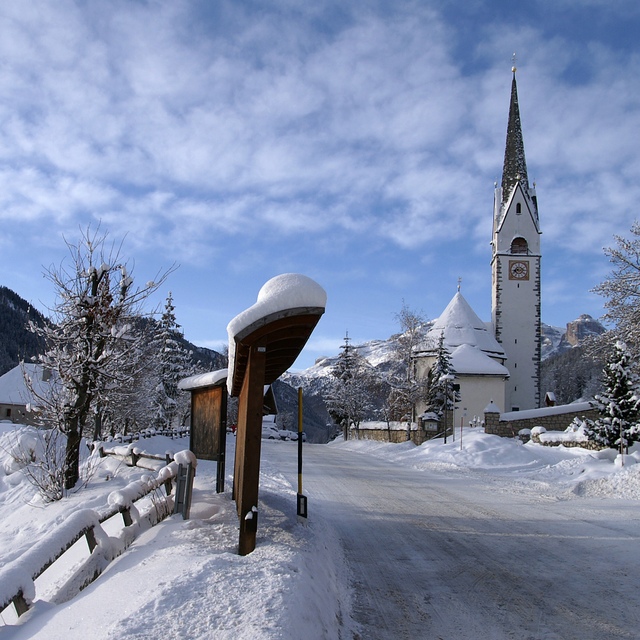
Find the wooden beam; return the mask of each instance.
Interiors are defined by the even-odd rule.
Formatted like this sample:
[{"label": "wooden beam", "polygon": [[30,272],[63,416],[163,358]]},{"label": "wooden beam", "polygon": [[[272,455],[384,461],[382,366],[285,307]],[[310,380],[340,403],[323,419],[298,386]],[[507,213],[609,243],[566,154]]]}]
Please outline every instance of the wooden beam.
[{"label": "wooden beam", "polygon": [[[239,554],[246,555],[255,549],[257,525],[257,515],[262,427],[266,349],[264,342],[259,342],[250,348],[246,371],[239,399],[238,439],[242,454],[240,462],[240,477],[236,472],[235,477],[239,482],[235,488],[238,513],[240,521]],[[238,462],[238,454],[235,461]]]}]

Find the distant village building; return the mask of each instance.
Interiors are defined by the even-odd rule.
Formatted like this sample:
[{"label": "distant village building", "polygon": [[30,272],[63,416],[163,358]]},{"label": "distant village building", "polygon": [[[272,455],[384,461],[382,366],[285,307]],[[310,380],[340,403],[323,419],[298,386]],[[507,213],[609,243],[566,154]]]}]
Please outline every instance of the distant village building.
[{"label": "distant village building", "polygon": [[45,397],[50,387],[50,372],[38,364],[26,363],[15,367],[0,377],[0,420],[7,421],[17,424],[34,424],[38,411],[38,399],[34,398],[25,381],[25,373],[31,379],[34,389],[38,395]]}]

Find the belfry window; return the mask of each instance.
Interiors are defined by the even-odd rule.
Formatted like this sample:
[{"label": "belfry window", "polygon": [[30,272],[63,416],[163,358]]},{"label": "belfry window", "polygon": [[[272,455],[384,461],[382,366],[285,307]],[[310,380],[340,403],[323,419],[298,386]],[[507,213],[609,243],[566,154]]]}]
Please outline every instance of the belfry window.
[{"label": "belfry window", "polygon": [[512,241],[510,250],[512,254],[528,254],[528,243],[523,237],[519,236],[520,237],[515,237]]}]

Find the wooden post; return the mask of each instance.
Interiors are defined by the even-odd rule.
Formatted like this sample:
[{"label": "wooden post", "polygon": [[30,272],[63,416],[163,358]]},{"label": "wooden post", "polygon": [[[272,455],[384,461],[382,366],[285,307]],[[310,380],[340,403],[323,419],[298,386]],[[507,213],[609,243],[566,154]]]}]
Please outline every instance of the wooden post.
[{"label": "wooden post", "polygon": [[258,495],[264,391],[266,355],[266,345],[259,342],[251,346],[245,376],[239,397],[237,446],[236,463],[239,459],[238,449],[241,453],[241,467],[235,472],[236,483],[235,487],[238,513],[240,521],[239,554],[246,555],[255,549],[256,540]]}]

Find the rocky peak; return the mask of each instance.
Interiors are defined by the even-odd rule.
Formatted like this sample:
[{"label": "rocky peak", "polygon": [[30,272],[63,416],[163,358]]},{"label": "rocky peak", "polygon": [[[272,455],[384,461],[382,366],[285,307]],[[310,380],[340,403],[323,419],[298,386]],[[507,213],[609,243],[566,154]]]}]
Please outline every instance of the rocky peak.
[{"label": "rocky peak", "polygon": [[568,344],[572,346],[576,346],[589,337],[599,335],[605,332],[605,327],[598,321],[594,319],[588,314],[583,314],[578,318],[571,322],[567,323],[566,328],[565,339]]}]

